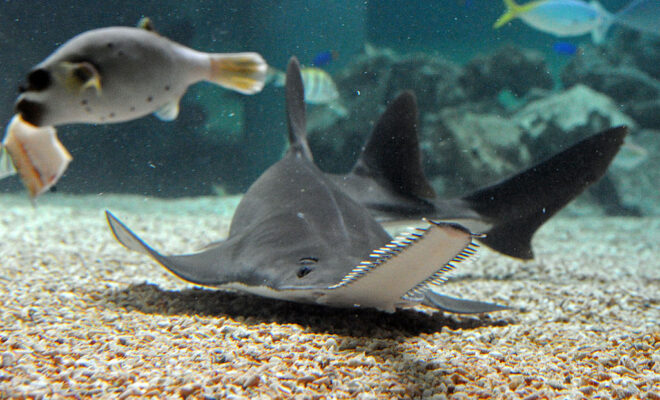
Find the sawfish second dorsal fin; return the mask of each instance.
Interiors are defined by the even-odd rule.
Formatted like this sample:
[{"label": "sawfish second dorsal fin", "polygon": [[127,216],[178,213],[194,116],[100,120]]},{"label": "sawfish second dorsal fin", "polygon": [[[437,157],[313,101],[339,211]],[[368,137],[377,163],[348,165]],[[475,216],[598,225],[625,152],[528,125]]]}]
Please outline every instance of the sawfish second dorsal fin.
[{"label": "sawfish second dorsal fin", "polygon": [[402,195],[428,199],[435,197],[435,193],[423,172],[417,130],[417,108],[415,96],[412,92],[406,91],[397,96],[387,108],[376,124],[365,147],[352,172],[357,175],[370,177],[383,186]]},{"label": "sawfish second dorsal fin", "polygon": [[290,152],[294,152],[302,155],[311,161],[313,159],[312,154],[309,148],[306,136],[306,119],[304,97],[304,88],[300,71],[300,66],[296,57],[291,57],[289,61],[286,73],[286,109],[289,134]]}]

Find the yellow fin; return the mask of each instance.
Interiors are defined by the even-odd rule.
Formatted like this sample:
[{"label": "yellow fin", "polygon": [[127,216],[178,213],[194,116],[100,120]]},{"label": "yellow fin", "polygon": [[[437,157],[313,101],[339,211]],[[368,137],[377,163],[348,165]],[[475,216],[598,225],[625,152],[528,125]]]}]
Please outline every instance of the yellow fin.
[{"label": "yellow fin", "polygon": [[211,62],[211,73],[209,79],[210,81],[229,89],[245,94],[252,94],[260,92],[265,84],[268,66],[262,57],[257,53],[245,52],[247,53],[219,54],[209,54]]},{"label": "yellow fin", "polygon": [[137,25],[138,28],[146,30],[152,32],[156,32],[153,22],[150,17],[143,16],[139,21]]},{"label": "yellow fin", "polygon": [[541,0],[535,1],[521,5],[517,4],[514,0],[504,0],[507,9],[503,15],[499,17],[495,23],[494,22],[493,28],[496,29],[502,26],[517,17],[521,14],[525,13],[535,8],[548,0]]}]

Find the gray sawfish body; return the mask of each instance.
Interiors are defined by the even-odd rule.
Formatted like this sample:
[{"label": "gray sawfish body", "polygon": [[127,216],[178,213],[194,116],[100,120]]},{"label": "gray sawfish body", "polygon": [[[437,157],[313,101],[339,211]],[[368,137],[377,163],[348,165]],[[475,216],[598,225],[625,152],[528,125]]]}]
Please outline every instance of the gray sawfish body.
[{"label": "gray sawfish body", "polygon": [[286,88],[290,146],[284,158],[269,168],[250,188],[242,199],[232,219],[229,236],[226,240],[211,244],[200,252],[182,255],[164,255],[147,245],[112,214],[107,213],[108,222],[116,238],[127,248],[146,253],[180,278],[197,284],[224,289],[232,289],[272,298],[342,307],[363,306],[390,312],[422,303],[444,310],[459,312],[483,312],[499,310],[505,307],[490,303],[450,298],[435,292],[435,285],[444,281],[447,272],[471,254],[474,246],[471,233],[460,225],[430,221],[429,227],[392,239],[365,207],[354,201],[313,164],[306,137],[303,87],[298,62],[292,59],[287,70]]}]

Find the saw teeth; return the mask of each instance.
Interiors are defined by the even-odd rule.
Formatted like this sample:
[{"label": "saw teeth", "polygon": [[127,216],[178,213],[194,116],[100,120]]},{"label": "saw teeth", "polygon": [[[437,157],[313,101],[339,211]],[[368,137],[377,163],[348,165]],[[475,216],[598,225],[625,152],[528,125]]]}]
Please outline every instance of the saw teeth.
[{"label": "saw teeth", "polygon": [[[429,228],[415,228],[416,232],[402,234],[391,240],[391,242],[378,249],[373,250],[368,257],[376,259],[372,261],[362,261],[338,283],[327,288],[330,289],[336,289],[349,284],[396,256],[407,249],[418,241],[422,239]],[[459,263],[468,259],[475,254],[478,244],[473,241],[446,264],[440,268],[432,275],[412,288],[404,297],[410,295],[422,294],[427,289],[428,285],[435,284],[439,284],[444,282],[448,279],[444,274],[456,268],[453,263]],[[439,225],[440,223],[429,220],[425,220],[432,225]]]},{"label": "saw teeth", "polygon": [[440,285],[448,280],[448,276],[444,274],[455,269],[455,263],[460,263],[470,259],[470,256],[476,254],[476,250],[480,245],[473,241],[468,244],[464,250],[459,253],[431,276],[414,287],[403,296],[404,299],[409,297],[411,298],[417,295],[421,295],[427,290],[430,285]]}]

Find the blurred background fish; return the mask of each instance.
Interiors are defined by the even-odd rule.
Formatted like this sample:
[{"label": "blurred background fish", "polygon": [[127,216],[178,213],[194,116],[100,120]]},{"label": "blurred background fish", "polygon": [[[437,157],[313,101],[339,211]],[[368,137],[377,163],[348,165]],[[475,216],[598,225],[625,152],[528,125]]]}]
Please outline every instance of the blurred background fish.
[{"label": "blurred background fish", "polygon": [[558,36],[577,36],[590,33],[594,43],[601,44],[612,24],[620,24],[635,30],[660,35],[660,0],[634,0],[615,14],[610,13],[595,0],[588,3],[580,0],[540,0],[518,5],[514,0],[504,0],[506,11],[494,24],[495,30],[514,19],[519,18],[528,25],[538,30]]},{"label": "blurred background fish", "polygon": [[[306,67],[301,69],[301,74],[304,87],[304,92],[305,102],[309,104],[326,106],[343,118],[348,112],[342,104],[336,84],[329,73],[322,69],[314,67]],[[272,81],[274,86],[281,87],[285,85],[285,75],[282,71],[270,68],[269,73],[270,76],[268,81]]]},{"label": "blurred background fish", "polygon": [[322,67],[326,66],[338,58],[338,52],[333,50],[328,50],[317,53],[314,57],[311,64],[315,67]]},{"label": "blurred background fish", "polygon": [[614,15],[617,24],[618,23],[632,29],[657,35],[660,35],[660,0],[634,0]]},{"label": "blurred background fish", "polygon": [[591,33],[593,41],[598,44],[602,42],[608,29],[612,22],[612,15],[608,12],[595,0],[589,3],[578,0],[540,0],[518,5],[514,0],[503,0],[507,8],[504,14],[495,22],[494,27],[496,29],[504,25],[513,19],[518,18],[535,29],[558,36],[576,36]]},{"label": "blurred background fish", "polygon": [[552,48],[555,53],[560,55],[569,56],[573,56],[579,54],[581,54],[582,50],[579,46],[570,42],[560,41],[553,43]]}]

